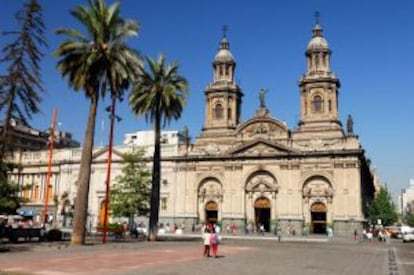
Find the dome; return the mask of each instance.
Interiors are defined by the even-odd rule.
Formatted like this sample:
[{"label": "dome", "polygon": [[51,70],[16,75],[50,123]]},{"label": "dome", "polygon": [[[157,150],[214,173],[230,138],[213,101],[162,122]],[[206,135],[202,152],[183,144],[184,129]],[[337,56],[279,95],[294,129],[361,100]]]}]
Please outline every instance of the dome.
[{"label": "dome", "polygon": [[321,26],[317,23],[313,29],[313,36],[307,47],[307,50],[322,49],[329,49],[328,44],[326,40],[323,36],[322,34],[323,30]]},{"label": "dome", "polygon": [[229,43],[225,36],[223,38],[220,43],[220,48],[218,52],[215,57],[215,62],[221,62],[225,63],[230,62],[234,62],[234,59],[232,54],[229,49]]},{"label": "dome", "polygon": [[220,49],[218,53],[216,54],[215,59],[216,62],[232,62],[234,61],[232,53],[227,49]]},{"label": "dome", "polygon": [[323,37],[313,37],[309,43],[307,47],[307,50],[320,49],[329,49],[328,44],[325,38]]}]

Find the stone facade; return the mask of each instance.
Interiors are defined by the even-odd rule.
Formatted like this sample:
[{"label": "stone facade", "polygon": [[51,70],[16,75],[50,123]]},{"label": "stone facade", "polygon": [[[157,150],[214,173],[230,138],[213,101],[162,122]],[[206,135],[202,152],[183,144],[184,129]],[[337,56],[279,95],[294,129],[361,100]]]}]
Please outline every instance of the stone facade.
[{"label": "stone facade", "polygon": [[193,149],[184,157],[164,158],[163,175],[172,179],[172,183],[161,191],[170,202],[160,215],[164,220],[175,223],[220,222],[225,225],[233,222],[242,228],[251,223],[253,229],[262,223],[269,232],[278,223],[284,228],[295,228],[296,233],[304,229],[317,233],[325,233],[327,225],[333,227],[336,232],[352,232],[355,228],[361,229],[366,220],[366,205],[373,198],[375,187],[363,150],[358,138],[353,132],[352,121],[348,121],[346,134],[339,119],[338,100],[339,79],[330,71],[330,58],[331,52],[323,35],[321,26],[317,23],[313,30],[313,36],[306,49],[307,71],[299,80],[301,117],[297,128],[291,130],[281,121],[273,117],[265,101],[265,90],[259,92],[260,103],[255,115],[244,122],[240,122],[243,92],[234,80],[236,63],[230,50],[228,41],[225,36],[220,43],[220,48],[213,62],[214,81],[206,87],[206,113],[205,124],[201,134],[195,141]]}]

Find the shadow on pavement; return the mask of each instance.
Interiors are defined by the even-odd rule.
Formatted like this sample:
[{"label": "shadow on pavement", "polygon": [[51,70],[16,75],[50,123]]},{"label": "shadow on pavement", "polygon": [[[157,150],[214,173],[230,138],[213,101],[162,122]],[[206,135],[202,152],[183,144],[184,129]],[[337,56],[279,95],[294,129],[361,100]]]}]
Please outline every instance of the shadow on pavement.
[{"label": "shadow on pavement", "polygon": [[0,245],[0,253],[13,253],[24,252],[31,251],[33,250],[31,246],[27,245]]}]

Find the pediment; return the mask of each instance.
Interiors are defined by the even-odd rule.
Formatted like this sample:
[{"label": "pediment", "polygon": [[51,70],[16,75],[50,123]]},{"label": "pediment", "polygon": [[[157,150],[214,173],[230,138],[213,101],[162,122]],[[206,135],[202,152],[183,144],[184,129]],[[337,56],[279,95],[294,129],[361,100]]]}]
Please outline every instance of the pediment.
[{"label": "pediment", "polygon": [[[108,157],[108,148],[106,147],[93,152],[92,158],[93,162],[100,162],[107,161]],[[112,149],[112,155],[111,157],[114,162],[123,160],[123,154],[117,150],[116,149]]]},{"label": "pediment", "polygon": [[277,138],[288,138],[289,130],[287,126],[283,123],[277,120],[270,117],[256,117],[249,120],[241,125],[240,126],[237,131],[237,135],[246,139],[252,138],[253,139],[260,137]]},{"label": "pediment", "polygon": [[292,152],[292,149],[285,146],[272,141],[261,139],[257,139],[241,145],[235,148],[228,152],[228,154],[233,155],[287,155]]}]

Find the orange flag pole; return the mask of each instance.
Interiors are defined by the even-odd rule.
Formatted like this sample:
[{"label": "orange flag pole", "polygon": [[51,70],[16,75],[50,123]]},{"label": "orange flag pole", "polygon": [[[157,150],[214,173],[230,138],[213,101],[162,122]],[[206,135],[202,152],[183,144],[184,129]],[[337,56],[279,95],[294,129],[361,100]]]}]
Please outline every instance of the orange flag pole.
[{"label": "orange flag pole", "polygon": [[51,175],[51,171],[53,155],[54,143],[54,133],[56,125],[57,113],[57,111],[55,107],[53,108],[52,123],[50,130],[49,141],[49,155],[48,168],[45,186],[44,194],[45,194],[44,198],[44,202],[43,217],[44,218],[43,222],[43,226],[45,227],[47,223],[48,211],[48,202],[50,194],[49,195],[49,190]]}]

